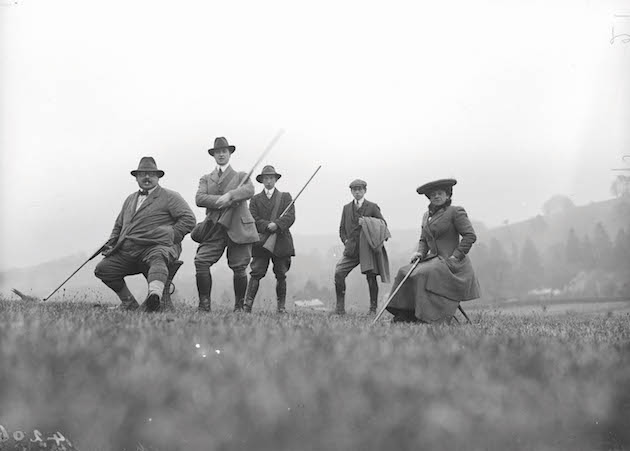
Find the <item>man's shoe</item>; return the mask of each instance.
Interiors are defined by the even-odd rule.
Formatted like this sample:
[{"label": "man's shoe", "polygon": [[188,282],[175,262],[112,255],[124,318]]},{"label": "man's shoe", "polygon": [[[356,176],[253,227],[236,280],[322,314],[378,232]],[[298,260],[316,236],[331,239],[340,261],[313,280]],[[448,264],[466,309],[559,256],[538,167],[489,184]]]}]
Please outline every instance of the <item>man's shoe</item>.
[{"label": "man's shoe", "polygon": [[158,295],[159,294],[154,293],[150,294],[149,294],[145,301],[146,307],[147,312],[154,312],[159,310],[160,306],[160,299]]},{"label": "man's shoe", "polygon": [[122,303],[118,306],[119,311],[120,310],[127,311],[132,311],[138,309],[140,306],[136,300],[132,297],[129,299],[120,302]]}]

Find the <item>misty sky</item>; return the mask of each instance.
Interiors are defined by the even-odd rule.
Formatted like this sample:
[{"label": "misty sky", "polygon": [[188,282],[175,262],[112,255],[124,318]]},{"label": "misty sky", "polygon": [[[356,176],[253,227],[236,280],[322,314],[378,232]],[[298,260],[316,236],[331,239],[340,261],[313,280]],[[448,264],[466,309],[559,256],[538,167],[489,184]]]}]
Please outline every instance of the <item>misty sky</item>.
[{"label": "misty sky", "polygon": [[537,215],[543,202],[556,193],[566,194],[578,205],[609,198],[611,184],[624,154],[630,154],[630,44],[610,43],[613,14],[630,10],[630,1],[452,1],[448,2],[394,1],[184,1],[0,0],[0,148],[2,152],[0,269],[35,264],[61,256],[96,249],[106,240],[125,197],[138,188],[130,174],[142,156],[153,155],[166,174],[160,184],[181,193],[201,220],[204,212],[193,204],[199,178],[215,166],[207,151],[216,136],[226,136],[237,148],[230,163],[238,170],[247,171],[279,128],[287,130],[266,161],[284,175],[277,188],[295,193],[320,163],[323,169],[298,202],[294,234],[337,233],[342,206],[350,200],[349,181],[360,177],[368,182],[367,198],[379,204],[392,230],[416,228],[428,201],[414,192],[417,186],[434,178],[455,177],[459,182],[454,191],[454,203],[465,207],[472,219],[492,226]]}]

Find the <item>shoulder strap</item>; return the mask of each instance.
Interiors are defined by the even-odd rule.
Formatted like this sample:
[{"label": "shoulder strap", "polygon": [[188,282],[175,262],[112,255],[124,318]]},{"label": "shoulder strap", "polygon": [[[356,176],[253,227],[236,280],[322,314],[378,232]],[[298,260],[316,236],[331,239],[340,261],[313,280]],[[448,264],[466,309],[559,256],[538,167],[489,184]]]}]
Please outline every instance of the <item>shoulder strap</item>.
[{"label": "shoulder strap", "polygon": [[271,214],[270,221],[272,222],[276,220],[278,212],[282,198],[282,194],[284,194],[277,191],[278,195]]}]

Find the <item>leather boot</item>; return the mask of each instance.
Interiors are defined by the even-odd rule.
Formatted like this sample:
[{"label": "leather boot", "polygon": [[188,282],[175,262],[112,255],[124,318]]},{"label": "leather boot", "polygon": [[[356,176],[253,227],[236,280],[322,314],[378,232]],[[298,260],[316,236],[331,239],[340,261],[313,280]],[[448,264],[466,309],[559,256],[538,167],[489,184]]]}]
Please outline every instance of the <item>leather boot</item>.
[{"label": "leather boot", "polygon": [[210,273],[196,273],[196,280],[199,298],[199,303],[198,310],[201,312],[211,312],[211,302],[210,295],[212,284],[212,279]]},{"label": "leather boot", "polygon": [[287,290],[286,279],[277,280],[276,286],[277,302],[277,313],[286,313],[285,303],[286,299],[286,292]]},{"label": "leather boot", "polygon": [[247,289],[244,305],[244,312],[251,312],[256,295],[259,288],[259,280],[250,277],[249,283]]},{"label": "leather boot", "polygon": [[369,313],[376,313],[377,309],[378,299],[378,283],[375,275],[367,276],[367,281],[369,290],[370,304]]},{"label": "leather boot", "polygon": [[133,295],[128,288],[126,284],[124,284],[122,289],[116,293],[122,303],[118,307],[118,309],[128,311],[135,310],[139,308],[139,304]]},{"label": "leather boot", "polygon": [[238,312],[243,310],[244,304],[244,300],[248,285],[247,276],[234,276],[233,279],[235,302],[234,312]]},{"label": "leather boot", "polygon": [[345,287],[342,287],[338,285],[335,286],[336,296],[336,305],[335,314],[342,315],[346,314],[345,313]]}]

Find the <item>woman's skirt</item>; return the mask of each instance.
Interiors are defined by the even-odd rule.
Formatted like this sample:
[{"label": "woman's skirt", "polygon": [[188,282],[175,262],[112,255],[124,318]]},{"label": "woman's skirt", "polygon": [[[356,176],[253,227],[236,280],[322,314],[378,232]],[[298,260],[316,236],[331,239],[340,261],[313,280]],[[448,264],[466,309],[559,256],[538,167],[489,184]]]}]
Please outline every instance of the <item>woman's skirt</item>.
[{"label": "woman's skirt", "polygon": [[[448,321],[453,317],[459,305],[459,301],[450,299],[427,290],[427,278],[431,272],[440,270],[440,265],[444,264],[438,257],[418,264],[391,301],[386,310],[393,314],[395,318],[410,321],[414,320],[429,323]],[[413,265],[409,264],[404,266],[399,269],[392,286],[392,292],[396,289]]]}]

